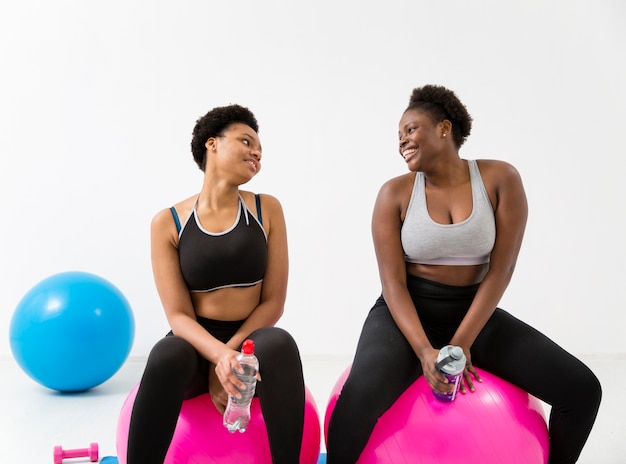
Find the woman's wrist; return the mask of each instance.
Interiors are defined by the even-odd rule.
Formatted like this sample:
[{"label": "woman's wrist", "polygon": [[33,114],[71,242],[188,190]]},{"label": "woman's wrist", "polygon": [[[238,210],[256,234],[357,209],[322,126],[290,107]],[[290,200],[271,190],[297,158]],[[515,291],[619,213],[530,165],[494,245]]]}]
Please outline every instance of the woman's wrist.
[{"label": "woman's wrist", "polygon": [[420,362],[424,363],[424,362],[428,357],[429,353],[431,353],[435,349],[429,344],[418,347],[415,351],[416,355],[420,361]]}]

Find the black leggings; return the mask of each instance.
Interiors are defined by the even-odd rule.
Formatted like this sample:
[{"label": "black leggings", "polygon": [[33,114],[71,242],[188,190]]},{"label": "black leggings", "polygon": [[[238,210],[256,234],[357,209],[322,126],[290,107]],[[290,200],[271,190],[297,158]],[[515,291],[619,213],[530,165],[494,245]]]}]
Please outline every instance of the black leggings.
[{"label": "black leggings", "polygon": [[[159,464],[163,463],[173,436],[183,400],[208,392],[208,381],[209,363],[187,341],[170,333],[154,346],[149,356],[132,411],[128,440],[127,464]],[[259,361],[262,381],[257,383],[256,394],[259,399],[266,425],[273,463],[295,464],[299,461],[304,421],[305,392],[301,360],[295,340],[281,328],[267,327],[256,330],[247,337],[255,341],[255,353]],[[216,321],[199,317],[197,321],[214,336],[224,343],[238,330],[243,321],[230,322]]]},{"label": "black leggings", "polygon": [[[575,463],[578,458],[594,423],[601,399],[601,387],[596,377],[584,364],[539,332],[501,309],[496,310],[471,347],[471,358],[474,365],[518,386],[551,406],[549,425],[550,448],[549,464]],[[386,303],[381,295],[371,310],[364,324],[350,372],[339,397],[329,423],[327,453],[327,464],[350,464],[356,462],[367,442],[377,420],[422,373],[421,363],[392,318]],[[479,286],[453,287],[409,276],[408,287],[423,327],[433,347],[440,348],[449,343],[472,301]]]}]

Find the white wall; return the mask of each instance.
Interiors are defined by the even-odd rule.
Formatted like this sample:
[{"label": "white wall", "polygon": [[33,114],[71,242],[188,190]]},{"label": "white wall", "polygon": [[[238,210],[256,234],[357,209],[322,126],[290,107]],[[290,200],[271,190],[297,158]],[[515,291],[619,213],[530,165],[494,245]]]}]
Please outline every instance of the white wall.
[{"label": "white wall", "polygon": [[397,152],[397,123],[413,87],[429,83],[446,85],[458,93],[475,119],[473,134],[461,153],[468,158],[502,158],[519,167],[531,205],[527,233],[515,277],[501,305],[532,324],[575,353],[626,352],[621,341],[626,320],[624,185],[622,170],[624,154],[626,3],[620,0],[410,1],[180,1],[113,0],[105,2],[31,0],[0,5],[0,221],[0,334],[0,356],[11,356],[8,337],[10,317],[19,300],[34,284],[52,274],[73,269],[95,273],[115,283],[130,300],[138,323],[133,355],[143,356],[167,328],[153,284],[149,260],[148,227],[153,213],[199,190],[201,178],[188,149],[194,121],[213,106],[237,102],[251,108],[259,118],[265,168],[248,189],[274,194],[282,200],[289,228],[291,268],[287,310],[280,324],[294,334],[304,354],[352,354],[365,315],[380,291],[369,226],[373,202],[381,182],[406,170]]}]

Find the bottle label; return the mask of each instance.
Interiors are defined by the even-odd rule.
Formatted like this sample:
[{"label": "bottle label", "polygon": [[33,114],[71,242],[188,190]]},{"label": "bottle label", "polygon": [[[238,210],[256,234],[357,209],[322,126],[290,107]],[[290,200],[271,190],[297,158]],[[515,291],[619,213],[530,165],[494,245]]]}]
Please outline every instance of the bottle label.
[{"label": "bottle label", "polygon": [[254,366],[242,363],[241,365],[244,373],[235,372],[238,378],[246,385],[247,389],[239,389],[241,394],[241,398],[232,397],[233,403],[238,404],[244,404],[250,402],[255,393],[256,381],[257,370]]},{"label": "bottle label", "polygon": [[242,369],[243,373],[233,369],[233,373],[246,385],[246,389],[239,389],[241,397],[229,396],[227,407],[223,417],[223,423],[230,433],[238,432],[243,433],[247,429],[250,419],[250,405],[254,396],[256,387],[256,376],[258,372],[258,362],[252,353],[248,353],[248,355],[238,358]]},{"label": "bottle label", "polygon": [[453,390],[448,393],[443,393],[433,390],[434,396],[441,401],[446,402],[451,402],[455,399],[459,389],[462,375],[465,369],[466,359],[462,349],[458,347],[447,345],[441,349],[438,357],[436,366],[440,372],[448,381],[448,383],[454,386]]},{"label": "bottle label", "polygon": [[454,375],[448,374],[441,372],[450,384],[454,385],[454,389],[448,393],[443,393],[433,390],[434,396],[441,401],[446,402],[451,402],[455,399],[459,389],[462,374],[458,374]]}]

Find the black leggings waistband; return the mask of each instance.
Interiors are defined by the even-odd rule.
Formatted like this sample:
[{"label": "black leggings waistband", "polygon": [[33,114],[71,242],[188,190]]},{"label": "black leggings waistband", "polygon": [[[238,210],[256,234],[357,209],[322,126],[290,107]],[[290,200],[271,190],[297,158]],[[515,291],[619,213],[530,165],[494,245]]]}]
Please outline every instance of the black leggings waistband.
[{"label": "black leggings waistband", "polygon": [[419,295],[432,298],[439,297],[448,299],[461,298],[473,298],[477,291],[481,283],[464,286],[457,286],[449,285],[410,275],[407,275],[407,287],[411,295]]},{"label": "black leggings waistband", "polygon": [[[208,332],[223,343],[227,343],[243,324],[246,320],[230,321],[224,321],[211,319],[200,316],[196,316],[197,322]],[[166,335],[169,336],[173,335],[172,330]]]}]

